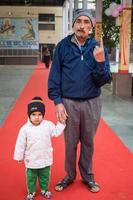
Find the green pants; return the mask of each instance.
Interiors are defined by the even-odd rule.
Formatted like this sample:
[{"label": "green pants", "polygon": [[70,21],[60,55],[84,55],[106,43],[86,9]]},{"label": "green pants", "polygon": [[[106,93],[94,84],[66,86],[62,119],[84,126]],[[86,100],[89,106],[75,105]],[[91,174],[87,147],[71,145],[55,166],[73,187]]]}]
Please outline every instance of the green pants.
[{"label": "green pants", "polygon": [[38,179],[41,191],[43,191],[41,190],[47,191],[48,189],[50,174],[50,166],[47,167],[39,169],[31,169],[27,168],[26,171],[27,184],[28,194],[32,194],[35,193],[36,189],[36,185],[37,179]]}]

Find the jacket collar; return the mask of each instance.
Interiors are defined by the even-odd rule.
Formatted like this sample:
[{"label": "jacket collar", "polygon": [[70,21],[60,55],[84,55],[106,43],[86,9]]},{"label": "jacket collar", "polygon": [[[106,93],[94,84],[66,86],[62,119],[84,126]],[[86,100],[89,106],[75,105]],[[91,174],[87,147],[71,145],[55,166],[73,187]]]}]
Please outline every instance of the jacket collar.
[{"label": "jacket collar", "polygon": [[[93,38],[89,36],[88,36],[87,40],[86,38],[85,47],[87,44],[88,47],[93,48],[97,45],[98,45],[97,40],[96,42],[95,38]],[[74,39],[74,33],[72,34],[67,36],[65,40],[65,43],[70,46],[71,46],[71,43],[73,43],[77,46],[78,46]]]},{"label": "jacket collar", "polygon": [[71,38],[71,42],[75,43],[77,46],[84,46],[86,43],[90,38],[89,35],[87,38],[85,42],[84,41],[84,45],[80,45],[75,34],[73,34]]}]

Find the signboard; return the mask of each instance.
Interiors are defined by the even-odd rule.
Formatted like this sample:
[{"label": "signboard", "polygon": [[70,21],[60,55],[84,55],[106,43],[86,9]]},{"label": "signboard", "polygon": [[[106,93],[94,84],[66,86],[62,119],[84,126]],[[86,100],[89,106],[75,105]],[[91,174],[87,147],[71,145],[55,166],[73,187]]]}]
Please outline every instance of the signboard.
[{"label": "signboard", "polygon": [[39,48],[38,33],[38,19],[34,18],[0,18],[0,48],[3,49],[37,49]]}]

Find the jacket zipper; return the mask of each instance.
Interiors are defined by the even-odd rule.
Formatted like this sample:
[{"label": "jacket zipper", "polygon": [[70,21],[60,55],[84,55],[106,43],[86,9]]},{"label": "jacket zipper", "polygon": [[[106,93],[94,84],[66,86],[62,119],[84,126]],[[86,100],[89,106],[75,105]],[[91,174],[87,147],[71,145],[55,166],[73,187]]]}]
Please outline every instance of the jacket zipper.
[{"label": "jacket zipper", "polygon": [[79,47],[81,54],[81,61],[83,61],[83,58],[84,60],[82,49],[80,45]]}]

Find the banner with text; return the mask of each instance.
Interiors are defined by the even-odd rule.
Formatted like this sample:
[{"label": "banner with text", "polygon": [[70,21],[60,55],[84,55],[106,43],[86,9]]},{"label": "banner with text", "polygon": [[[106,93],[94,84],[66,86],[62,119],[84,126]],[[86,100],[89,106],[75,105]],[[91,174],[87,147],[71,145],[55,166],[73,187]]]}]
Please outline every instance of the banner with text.
[{"label": "banner with text", "polygon": [[0,48],[5,49],[37,49],[39,48],[38,23],[38,19],[34,18],[0,18]]}]

